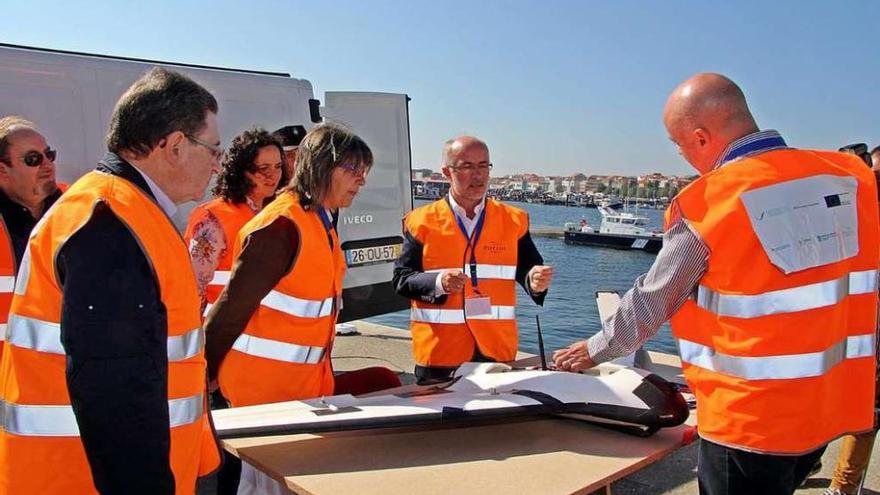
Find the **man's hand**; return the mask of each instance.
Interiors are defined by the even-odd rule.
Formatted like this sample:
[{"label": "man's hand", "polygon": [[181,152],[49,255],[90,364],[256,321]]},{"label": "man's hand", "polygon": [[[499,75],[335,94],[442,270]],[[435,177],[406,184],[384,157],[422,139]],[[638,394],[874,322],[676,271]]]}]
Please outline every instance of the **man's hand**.
[{"label": "man's hand", "polygon": [[553,353],[553,359],[555,366],[558,370],[577,372],[589,369],[596,365],[590,357],[587,347],[587,340],[572,343],[568,348],[558,350]]},{"label": "man's hand", "polygon": [[461,292],[464,288],[465,283],[467,282],[468,278],[463,272],[462,270],[447,270],[442,273],[441,278],[441,283],[445,292],[452,293]]},{"label": "man's hand", "polygon": [[554,270],[552,266],[542,265],[536,265],[528,272],[528,279],[532,293],[540,293],[546,291],[549,287],[553,277]]}]

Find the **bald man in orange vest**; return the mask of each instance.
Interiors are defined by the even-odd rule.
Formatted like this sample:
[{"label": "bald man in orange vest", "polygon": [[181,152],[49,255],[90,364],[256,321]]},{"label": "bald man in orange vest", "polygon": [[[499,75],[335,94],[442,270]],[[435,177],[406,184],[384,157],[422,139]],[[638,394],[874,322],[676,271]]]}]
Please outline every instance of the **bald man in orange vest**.
[{"label": "bald man in orange vest", "polygon": [[450,181],[450,191],[447,197],[413,210],[404,220],[404,245],[402,254],[395,265],[392,283],[399,294],[412,300],[411,325],[416,376],[421,384],[449,379],[460,364],[467,361],[513,361],[518,348],[515,284],[519,283],[537,304],[542,304],[553,275],[553,268],[545,265],[529,234],[529,222],[527,212],[486,197],[492,165],[487,144],[473,136],[460,136],[446,142],[443,152],[443,173]]},{"label": "bald man in orange vest", "polygon": [[667,100],[663,123],[682,156],[702,175],[678,194],[667,212],[664,245],[653,266],[622,299],[620,307],[599,333],[553,354],[556,367],[575,372],[635,351],[669,319],[679,346],[685,377],[696,396],[700,446],[697,477],[702,494],[791,494],[821,456],[828,442],[844,434],[866,431],[873,427],[875,342],[880,235],[876,184],[872,173],[858,157],[836,152],[792,149],[776,131],[758,129],[739,86],[720,74],[698,74],[679,85]]}]

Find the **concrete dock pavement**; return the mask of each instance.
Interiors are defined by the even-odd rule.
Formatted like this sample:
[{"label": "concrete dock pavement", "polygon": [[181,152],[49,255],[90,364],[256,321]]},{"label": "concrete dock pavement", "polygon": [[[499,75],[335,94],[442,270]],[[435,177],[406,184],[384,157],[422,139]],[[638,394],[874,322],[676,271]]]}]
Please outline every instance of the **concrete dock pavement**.
[{"label": "concrete dock pavement", "polygon": [[[349,322],[357,331],[357,335],[337,336],[332,355],[335,371],[344,371],[373,366],[386,366],[399,374],[404,384],[414,383],[411,343],[408,331],[361,321]],[[675,452],[650,466],[613,483],[611,493],[618,494],[672,495],[697,493],[696,469],[698,441]],[[795,492],[799,495],[820,495],[828,484],[837,460],[840,441],[831,444],[825,454],[821,471],[808,480],[803,488]],[[877,470],[880,457],[880,441],[875,446],[862,495],[880,495],[880,475]],[[521,353],[524,358],[529,354]]]}]

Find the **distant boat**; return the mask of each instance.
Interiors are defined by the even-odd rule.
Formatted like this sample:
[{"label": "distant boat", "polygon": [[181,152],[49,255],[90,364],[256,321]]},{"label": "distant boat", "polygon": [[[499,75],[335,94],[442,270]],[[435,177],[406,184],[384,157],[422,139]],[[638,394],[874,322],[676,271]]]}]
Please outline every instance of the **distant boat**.
[{"label": "distant boat", "polygon": [[602,221],[598,230],[589,227],[583,219],[581,224],[573,223],[565,223],[564,238],[566,243],[592,246],[607,247],[625,250],[640,250],[650,253],[657,253],[662,247],[662,233],[648,231],[646,227],[649,221],[647,217],[625,211],[621,212],[614,211],[609,205],[604,204],[597,207],[602,217]]},{"label": "distant boat", "polygon": [[604,206],[613,209],[621,209],[624,205],[619,198],[613,196],[609,197],[601,197],[597,198],[592,196],[588,196],[583,203],[582,206],[589,208],[597,208]]}]

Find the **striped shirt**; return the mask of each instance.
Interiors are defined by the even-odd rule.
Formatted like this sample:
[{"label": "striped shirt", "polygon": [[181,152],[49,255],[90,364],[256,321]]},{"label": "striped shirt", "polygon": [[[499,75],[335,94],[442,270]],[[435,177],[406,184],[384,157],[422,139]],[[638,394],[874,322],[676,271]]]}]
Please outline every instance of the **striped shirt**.
[{"label": "striped shirt", "polygon": [[[708,267],[709,249],[697,233],[677,211],[673,211],[670,228],[664,233],[663,246],[654,263],[647,273],[637,278],[633,287],[623,296],[619,308],[609,320],[603,322],[601,331],[587,340],[587,347],[591,360],[597,364],[630,354],[638,349],[642,343],[654,336],[662,325],[674,315],[694,292]],[[776,131],[768,130],[749,134],[731,143],[720,156],[715,168],[740,158],[787,147],[784,141]]]}]

